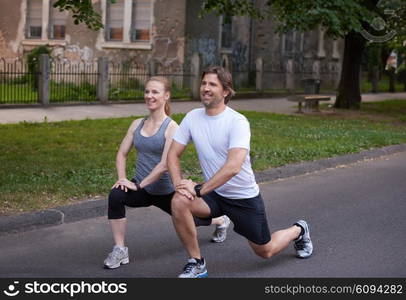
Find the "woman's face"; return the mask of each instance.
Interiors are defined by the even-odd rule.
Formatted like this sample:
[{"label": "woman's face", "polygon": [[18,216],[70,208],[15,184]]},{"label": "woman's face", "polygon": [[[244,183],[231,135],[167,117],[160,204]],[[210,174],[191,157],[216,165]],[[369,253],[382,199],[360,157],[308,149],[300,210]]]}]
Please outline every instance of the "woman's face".
[{"label": "woman's face", "polygon": [[146,86],[145,88],[144,95],[145,102],[149,110],[154,111],[158,109],[163,108],[166,102],[169,98],[169,93],[165,92],[164,85],[163,83],[156,81],[149,81]]}]

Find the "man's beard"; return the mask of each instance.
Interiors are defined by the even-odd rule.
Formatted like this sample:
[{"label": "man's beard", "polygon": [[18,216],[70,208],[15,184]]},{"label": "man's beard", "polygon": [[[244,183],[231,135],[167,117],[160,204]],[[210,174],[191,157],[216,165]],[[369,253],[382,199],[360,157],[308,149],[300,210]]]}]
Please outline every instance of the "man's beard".
[{"label": "man's beard", "polygon": [[213,100],[209,100],[209,101],[203,99],[202,101],[201,101],[206,108],[213,108],[215,107],[223,101],[225,99],[219,98],[214,98]]}]

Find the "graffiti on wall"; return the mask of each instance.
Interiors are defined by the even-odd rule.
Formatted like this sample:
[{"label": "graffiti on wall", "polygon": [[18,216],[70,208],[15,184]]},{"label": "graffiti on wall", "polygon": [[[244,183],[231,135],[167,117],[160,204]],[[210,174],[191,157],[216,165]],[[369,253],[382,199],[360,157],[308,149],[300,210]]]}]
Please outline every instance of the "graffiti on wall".
[{"label": "graffiti on wall", "polygon": [[235,43],[233,43],[232,50],[232,64],[233,70],[242,70],[247,63],[247,50],[248,46],[243,44],[239,41]]},{"label": "graffiti on wall", "polygon": [[179,39],[175,41],[169,38],[155,38],[155,45],[153,55],[154,59],[164,66],[168,66],[178,64],[182,62],[182,55],[179,54],[183,52],[183,41]]},{"label": "graffiti on wall", "polygon": [[52,51],[52,57],[53,57],[60,60],[70,62],[92,62],[94,58],[94,54],[92,49],[91,48],[84,46],[86,47],[81,48],[77,45],[69,45],[65,47],[67,48],[59,47],[54,47]]},{"label": "graffiti on wall", "polygon": [[217,50],[217,45],[215,40],[214,39],[206,38],[200,38],[198,39],[192,39],[190,45],[191,53],[196,52],[200,54],[202,58],[202,62],[203,66],[212,65],[218,64],[219,63],[217,55],[216,56]]}]

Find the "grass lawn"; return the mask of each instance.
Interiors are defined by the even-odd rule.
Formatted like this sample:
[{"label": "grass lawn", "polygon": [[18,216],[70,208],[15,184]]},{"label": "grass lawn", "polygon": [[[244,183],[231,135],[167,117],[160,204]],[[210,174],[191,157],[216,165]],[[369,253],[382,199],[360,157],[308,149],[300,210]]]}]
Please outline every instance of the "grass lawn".
[{"label": "grass lawn", "polygon": [[402,122],[406,122],[406,100],[401,100],[393,99],[395,100],[390,100],[374,103],[362,103],[362,112],[366,113],[379,115],[396,119]]},{"label": "grass lawn", "polygon": [[[59,122],[27,123],[0,125],[0,200],[0,214],[14,214],[67,204],[97,196],[106,196],[111,186],[116,181],[115,155],[119,145],[128,127],[134,118],[117,118],[115,119],[90,120]],[[243,112],[250,121],[252,134],[251,154],[254,170],[262,170],[291,163],[335,156],[393,144],[406,143],[406,101],[397,100],[383,103],[369,103],[361,107],[366,113],[358,114],[332,114],[293,116],[254,112]],[[189,147],[182,160],[183,167],[186,176],[200,180],[200,170],[193,147]],[[131,151],[127,171],[128,177],[132,177],[135,154]],[[175,121],[180,122],[184,115],[173,115]]]}]

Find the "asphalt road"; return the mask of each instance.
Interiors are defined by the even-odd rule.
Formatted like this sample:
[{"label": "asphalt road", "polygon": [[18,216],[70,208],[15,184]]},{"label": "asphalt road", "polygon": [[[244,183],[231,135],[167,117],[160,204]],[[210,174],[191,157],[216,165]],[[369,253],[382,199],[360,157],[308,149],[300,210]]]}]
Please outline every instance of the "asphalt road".
[{"label": "asphalt road", "polygon": [[[309,221],[315,249],[313,256],[305,260],[295,258],[293,244],[271,260],[264,260],[254,255],[244,238],[230,230],[227,241],[222,244],[209,243],[212,227],[198,228],[202,252],[206,259],[210,277],[264,277],[268,278],[291,277],[406,277],[406,261],[404,257],[406,246],[406,151],[393,155],[314,173],[261,184],[261,189],[268,214],[270,229],[274,231],[288,226],[298,219],[304,218]],[[19,233],[12,233],[0,236],[0,278],[43,277],[63,278],[68,277],[101,278],[116,277],[172,278],[177,276],[185,263],[186,255],[174,231],[170,218],[157,208],[128,209],[127,243],[130,249],[130,263],[115,270],[102,269],[102,262],[112,246],[112,236],[105,216]]]}]

